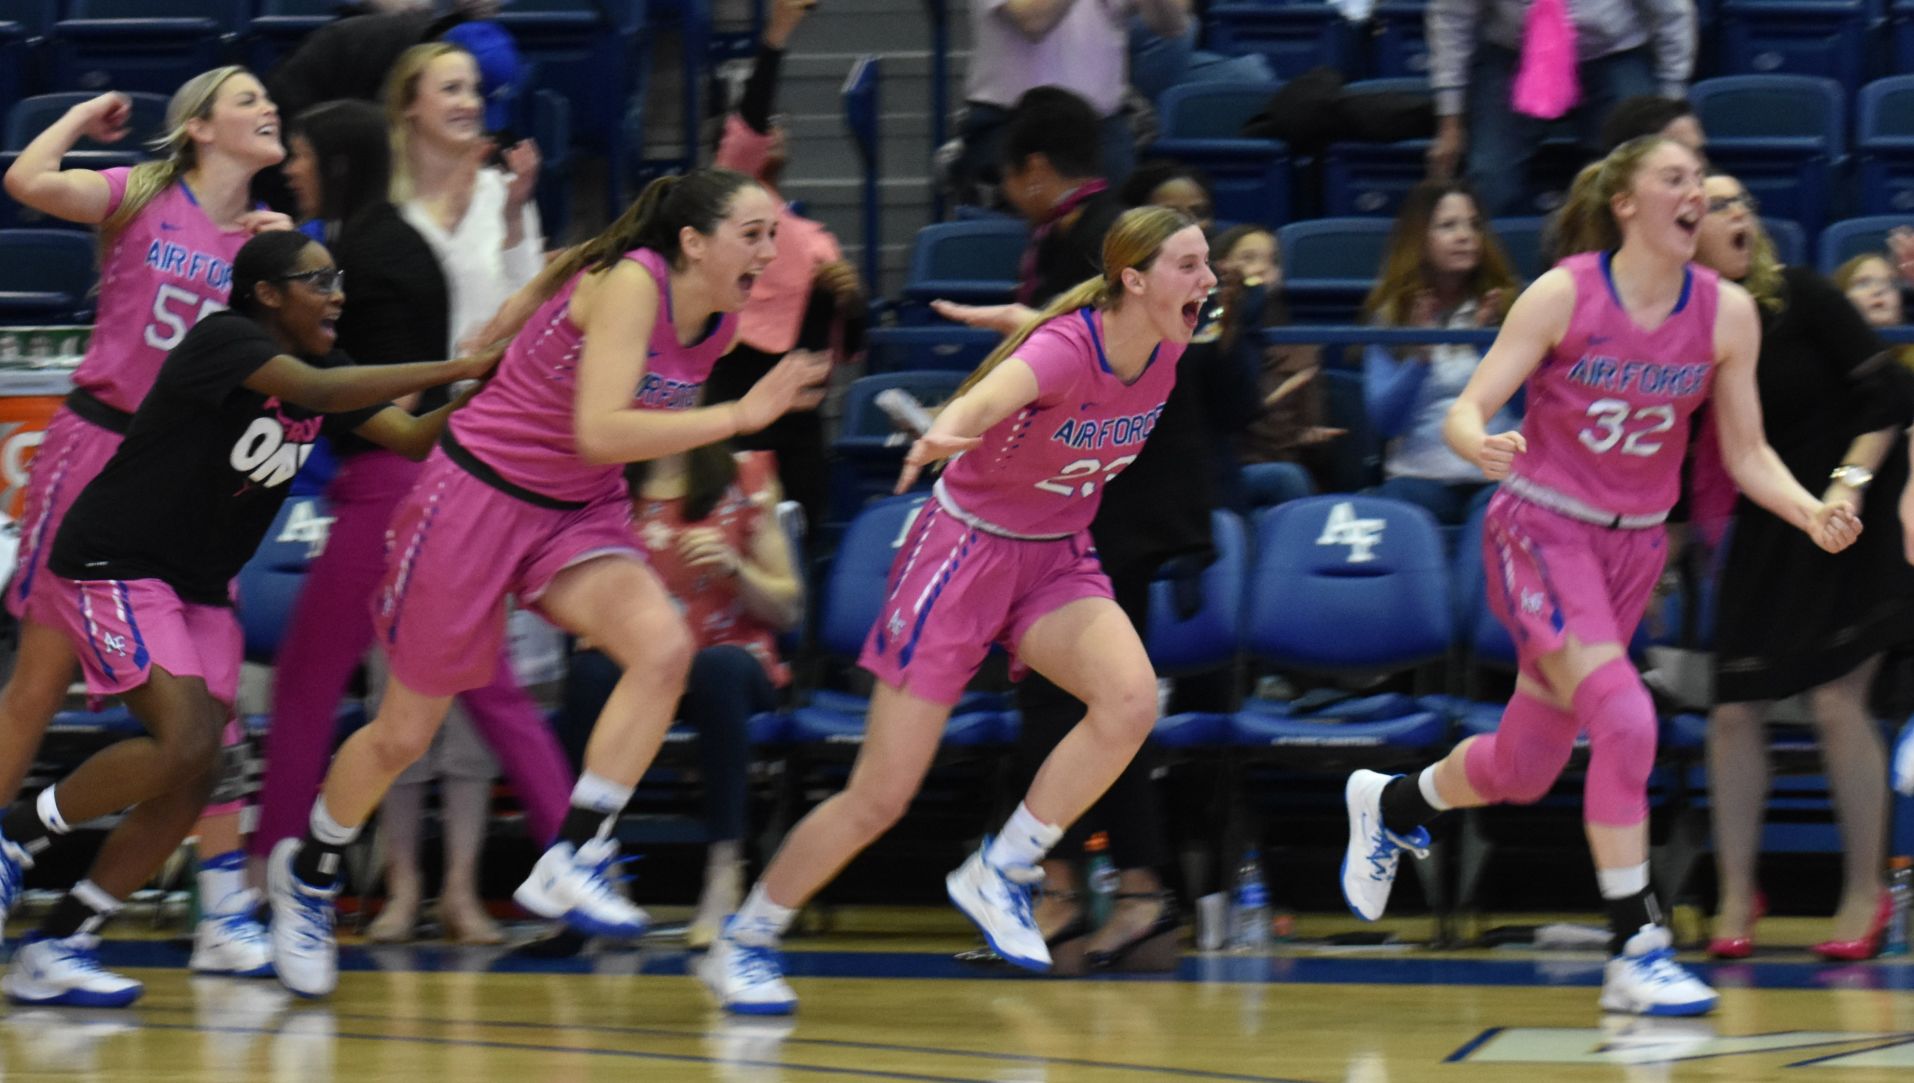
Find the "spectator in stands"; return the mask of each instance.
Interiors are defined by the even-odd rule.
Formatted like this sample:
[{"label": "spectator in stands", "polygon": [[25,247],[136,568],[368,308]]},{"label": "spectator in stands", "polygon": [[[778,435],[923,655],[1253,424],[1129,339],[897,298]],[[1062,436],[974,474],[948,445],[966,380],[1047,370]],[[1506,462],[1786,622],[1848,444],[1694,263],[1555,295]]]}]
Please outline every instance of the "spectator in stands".
[{"label": "spectator in stands", "polygon": [[[736,401],[791,349],[834,350],[840,362],[860,352],[868,309],[864,288],[853,265],[844,259],[836,239],[823,224],[795,213],[776,193],[789,153],[786,133],[772,116],[779,69],[790,37],[816,0],[775,0],[769,11],[763,39],[737,111],[727,117],[714,164],[753,176],[781,203],[776,256],[753,285],[751,301],[740,315],[739,343],[706,383],[707,402]],[[803,507],[809,521],[821,522],[827,500],[826,442],[823,419],[817,411],[787,414],[764,430],[739,439],[738,448],[773,451],[782,489]]]},{"label": "spectator in stands", "polygon": [[1180,210],[1198,223],[1207,234],[1215,227],[1213,194],[1210,180],[1200,169],[1167,159],[1153,159],[1141,163],[1121,185],[1120,198],[1126,206],[1157,205]]},{"label": "spectator in stands", "polygon": [[[326,546],[315,561],[292,612],[277,668],[259,827],[251,851],[262,861],[280,840],[300,836],[333,743],[336,707],[374,639],[369,603],[385,570],[385,529],[422,468],[413,461],[349,437],[335,444],[343,465],[325,491],[333,518]],[[516,683],[508,654],[501,652],[492,684],[461,696],[433,748],[387,793],[381,825],[389,901],[367,934],[378,941],[409,941],[414,936],[424,894],[418,852],[426,789],[438,776],[445,859],[438,914],[448,938],[469,943],[497,943],[501,933],[486,912],[479,889],[479,870],[497,765],[486,743],[502,754],[536,840],[553,837],[566,811],[572,773],[540,709]],[[382,111],[370,102],[342,101],[320,105],[296,119],[287,174],[304,216],[321,221],[340,268],[355,285],[338,324],[340,346],[363,364],[387,364],[443,357],[451,344],[452,294],[434,248],[390,201],[389,131]],[[447,400],[443,389],[426,396],[427,408]]]},{"label": "spectator in stands", "polygon": [[1154,107],[1170,87],[1195,82],[1225,82],[1252,83],[1273,81],[1276,77],[1268,59],[1260,54],[1226,55],[1197,48],[1197,40],[1202,29],[1201,0],[1180,34],[1162,34],[1143,13],[1131,17],[1129,28],[1129,82],[1136,94]]},{"label": "spectator in stands", "polygon": [[[465,23],[493,18],[501,0],[454,0],[443,14],[436,13],[432,3],[376,2],[342,5],[342,17],[312,32],[265,76],[264,82],[286,117],[296,117],[322,102],[346,99],[380,102],[388,76],[401,54],[412,46],[440,40]],[[297,206],[279,170],[262,172],[254,192],[276,209],[291,213]]]},{"label": "spectator in stands", "polygon": [[1134,8],[1160,36],[1182,35],[1189,21],[1189,0],[980,0],[971,5],[972,49],[965,85],[966,108],[958,136],[961,148],[951,171],[960,202],[982,201],[998,165],[1009,160],[1001,149],[1017,105],[1034,87],[1053,86],[1083,98],[1092,109],[1090,134],[1097,151],[1083,176],[1101,176],[1121,181],[1134,163],[1134,135],[1122,108],[1126,85],[1129,12]]},{"label": "spectator in stands", "polygon": [[[1376,283],[1364,304],[1366,320],[1374,326],[1461,329],[1496,328],[1519,286],[1507,257],[1481,214],[1470,188],[1458,181],[1424,181],[1411,191],[1398,214]],[[1388,444],[1384,458],[1385,480],[1376,493],[1425,507],[1443,524],[1460,525],[1492,485],[1475,466],[1450,449],[1443,436],[1444,419],[1481,362],[1483,349],[1466,343],[1395,348],[1372,345],[1365,349],[1363,363],[1364,400],[1371,423]],[[1496,432],[1517,428],[1520,413],[1506,405],[1487,424]]]},{"label": "spectator in stands", "polygon": [[[1324,425],[1326,410],[1320,382],[1321,352],[1319,345],[1261,345],[1257,395],[1258,411],[1238,441],[1242,463],[1292,463],[1308,473],[1312,487],[1321,487],[1325,477],[1320,449],[1345,431]],[[1256,327],[1284,326],[1291,322],[1283,292],[1279,241],[1273,231],[1259,225],[1242,225],[1223,232],[1211,250],[1218,271],[1223,314],[1244,311],[1244,319],[1230,321],[1224,335],[1252,333]],[[1267,493],[1245,492],[1242,499],[1253,505],[1271,502]],[[1254,478],[1246,477],[1246,484],[1255,489]]]},{"label": "spectator in stands", "polygon": [[[1100,272],[1103,237],[1124,206],[1099,167],[1095,115],[1087,101],[1057,87],[1038,87],[1023,96],[1002,136],[1003,196],[1034,228],[1023,258],[1018,303],[1035,307],[1072,285]],[[1009,326],[1021,326],[1020,315]]]},{"label": "spectator in stands", "polygon": [[[1430,175],[1447,180],[1461,167],[1478,194],[1480,206],[1491,217],[1520,212],[1533,156],[1548,121],[1513,111],[1512,90],[1524,41],[1529,0],[1431,0],[1426,15],[1431,80],[1439,126],[1429,153]],[[1586,153],[1596,157],[1607,150],[1599,144],[1603,120],[1614,105],[1629,97],[1657,93],[1673,98],[1682,96],[1692,73],[1696,34],[1693,0],[1578,0],[1568,6],[1578,58],[1579,102],[1567,111]]]},{"label": "spectator in stands", "polygon": [[[17,656],[0,698],[0,799],[14,799],[47,727],[64,701],[78,661],[34,587],[46,584],[45,561],[72,501],[116,451],[168,355],[202,317],[227,305],[233,262],[242,245],[257,232],[291,226],[285,215],[253,209],[247,191],[255,173],[281,159],[280,114],[260,83],[242,67],[222,67],[192,78],[176,92],[168,105],[159,158],[128,169],[61,169],[62,159],[83,136],[107,143],[124,138],[132,113],[126,97],[109,92],[75,106],[25,147],[5,177],[9,196],[45,214],[99,228],[102,268],[96,325],[66,403],[51,423],[33,461],[22,519],[23,552],[5,602],[20,624]],[[194,967],[214,971],[256,971],[263,963],[264,934],[251,915],[258,899],[245,890],[238,803],[224,792],[199,826],[200,888],[208,909],[196,935]]]},{"label": "spectator in stands", "polygon": [[1900,283],[1887,256],[1879,253],[1865,253],[1848,260],[1835,270],[1832,281],[1841,290],[1867,323],[1873,327],[1889,327],[1904,323],[1904,302],[1900,290]]},{"label": "spectator in stands", "polygon": [[[694,948],[707,947],[743,898],[743,850],[750,752],[747,725],[754,714],[773,709],[790,677],[775,640],[799,620],[803,589],[776,512],[780,496],[773,456],[767,452],[734,453],[723,443],[627,467],[634,503],[633,530],[668,591],[683,607],[697,648],[677,717],[696,731],[708,841],[703,893],[685,939]],[[572,656],[564,715],[580,746],[607,700],[620,671],[604,654],[588,649]]]},{"label": "spectator in stands", "polygon": [[1715,643],[1715,707],[1708,722],[1709,781],[1720,895],[1710,953],[1738,959],[1750,954],[1759,909],[1756,870],[1769,770],[1765,722],[1772,702],[1805,693],[1813,715],[1843,840],[1845,877],[1831,938],[1813,946],[1824,959],[1866,959],[1878,951],[1888,912],[1882,872],[1886,851],[1887,765],[1880,729],[1868,706],[1869,690],[1883,651],[1902,642],[1914,609],[1914,574],[1902,555],[1902,530],[1894,498],[1906,477],[1905,456],[1890,453],[1914,413],[1914,380],[1835,287],[1809,269],[1780,266],[1745,189],[1733,177],[1707,178],[1708,212],[1700,231],[1695,261],[1746,287],[1759,303],[1762,329],[1757,370],[1762,420],[1776,453],[1804,487],[1825,490],[1824,501],[1846,503],[1865,526],[1858,542],[1840,554],[1825,554],[1792,525],[1743,499],[1735,508],[1734,531],[1719,582]]},{"label": "spectator in stands", "polygon": [[1692,105],[1685,98],[1646,94],[1627,98],[1614,107],[1603,122],[1600,140],[1605,150],[1610,150],[1634,138],[1646,135],[1659,135],[1696,150],[1706,151],[1706,136]]}]

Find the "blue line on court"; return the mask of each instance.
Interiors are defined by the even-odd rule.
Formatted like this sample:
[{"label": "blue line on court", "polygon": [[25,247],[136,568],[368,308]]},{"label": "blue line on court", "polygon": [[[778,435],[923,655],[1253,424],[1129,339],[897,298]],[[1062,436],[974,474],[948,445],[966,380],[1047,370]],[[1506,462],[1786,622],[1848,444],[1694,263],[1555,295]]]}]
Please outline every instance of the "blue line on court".
[{"label": "blue line on court", "polygon": [[1504,1027],[1492,1027],[1485,1030],[1445,1058],[1444,1063],[1455,1063],[1464,1060],[1482,1046],[1502,1031]]},{"label": "blue line on court", "polygon": [[1795,1068],[1804,1067],[1906,1045],[1914,1044],[1914,1036],[1908,1036],[1864,1049],[1848,1050],[1843,1052],[1791,1063],[1786,1067]]},{"label": "blue line on court", "polygon": [[[1342,984],[1533,987],[1599,987],[1603,960],[1592,955],[1509,959],[1428,958],[1413,954],[1361,957],[1281,954],[1268,956],[1186,955],[1172,974],[1115,974],[1076,979],[1086,981],[1171,981],[1217,983]],[[685,976],[692,956],[683,950],[657,951],[643,948],[555,959],[434,945],[407,949],[344,947],[339,958],[341,971],[565,973],[637,976]],[[798,978],[1040,981],[1045,979],[1004,968],[990,969],[959,963],[943,952],[795,951],[784,954],[788,976]],[[1833,988],[1914,991],[1914,965],[1907,962],[1851,964],[1780,961],[1713,965],[1697,961],[1692,969],[1721,988],[1796,989]],[[185,966],[187,951],[177,944],[151,940],[104,941],[99,950],[103,965],[164,968]]]}]

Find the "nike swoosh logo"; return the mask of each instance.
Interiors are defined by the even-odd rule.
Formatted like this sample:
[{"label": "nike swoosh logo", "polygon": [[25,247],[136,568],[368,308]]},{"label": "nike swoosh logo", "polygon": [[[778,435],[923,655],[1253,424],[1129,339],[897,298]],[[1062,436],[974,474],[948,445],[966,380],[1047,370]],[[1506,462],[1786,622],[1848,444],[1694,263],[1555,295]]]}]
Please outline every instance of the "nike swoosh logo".
[{"label": "nike swoosh logo", "polygon": [[160,224],[162,231],[178,231],[184,228],[175,224],[167,223],[162,221]]}]

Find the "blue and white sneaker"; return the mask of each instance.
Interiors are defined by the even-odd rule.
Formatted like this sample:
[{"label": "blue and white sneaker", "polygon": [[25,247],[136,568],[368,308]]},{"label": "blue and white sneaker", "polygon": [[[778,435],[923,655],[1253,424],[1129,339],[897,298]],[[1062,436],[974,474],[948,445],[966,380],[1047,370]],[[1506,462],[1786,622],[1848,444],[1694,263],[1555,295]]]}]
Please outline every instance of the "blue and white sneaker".
[{"label": "blue and white sneaker", "polygon": [[34,867],[34,861],[24,848],[0,834],[0,932],[3,932],[4,922],[16,904],[23,886],[26,872]]},{"label": "blue and white sneaker", "polygon": [[759,1016],[785,1016],[793,1013],[797,1005],[795,993],[785,979],[782,957],[775,944],[744,944],[734,938],[736,916],[726,921],[722,933],[697,966],[697,975],[725,1011],[740,1015]]},{"label": "blue and white sneaker", "polygon": [[197,973],[250,977],[270,977],[274,974],[272,944],[266,928],[254,917],[260,898],[256,891],[246,890],[221,900],[216,910],[202,917],[196,928],[189,969]]},{"label": "blue and white sneaker", "polygon": [[1042,880],[1042,870],[1034,866],[1002,870],[984,859],[991,840],[987,840],[965,863],[946,877],[949,900],[975,924],[988,943],[1004,960],[1022,968],[1040,972],[1049,971],[1052,962],[1045,939],[1033,919],[1031,901],[1032,890]]},{"label": "blue and white sneaker", "polygon": [[562,920],[573,929],[588,935],[627,939],[640,938],[650,926],[649,915],[616,891],[610,874],[618,862],[619,847],[615,840],[598,836],[574,850],[568,842],[555,842],[541,857],[528,877],[514,893],[514,900],[527,911],[549,919]]},{"label": "blue and white sneaker", "polygon": [[1420,859],[1429,856],[1430,836],[1421,826],[1405,836],[1385,828],[1380,807],[1382,791],[1395,776],[1359,769],[1350,776],[1344,791],[1349,822],[1349,837],[1341,869],[1342,891],[1350,911],[1367,922],[1383,917],[1398,869],[1401,855],[1405,850]]},{"label": "blue and white sneaker", "polygon": [[1910,720],[1902,729],[1896,743],[1892,758],[1891,777],[1893,787],[1900,795],[1914,797],[1914,720]]},{"label": "blue and white sneaker", "polygon": [[1605,1011],[1652,1016],[1703,1016],[1714,1009],[1718,1000],[1716,992],[1675,961],[1671,935],[1665,927],[1645,924],[1625,945],[1622,954],[1606,962],[1600,1005]]},{"label": "blue and white sneaker", "polygon": [[51,1005],[98,1008],[128,1007],[144,993],[143,983],[106,970],[99,963],[95,953],[99,940],[92,934],[79,934],[59,940],[33,934],[14,953],[12,963],[0,984],[9,1000],[17,1004],[46,1006]]},{"label": "blue and white sneaker", "polygon": [[333,904],[339,887],[320,888],[304,883],[292,871],[293,860],[302,842],[290,837],[276,844],[267,863],[268,894],[272,915],[270,933],[274,971],[286,989],[302,997],[319,997],[331,993],[337,986],[337,947],[334,931],[335,914]]}]

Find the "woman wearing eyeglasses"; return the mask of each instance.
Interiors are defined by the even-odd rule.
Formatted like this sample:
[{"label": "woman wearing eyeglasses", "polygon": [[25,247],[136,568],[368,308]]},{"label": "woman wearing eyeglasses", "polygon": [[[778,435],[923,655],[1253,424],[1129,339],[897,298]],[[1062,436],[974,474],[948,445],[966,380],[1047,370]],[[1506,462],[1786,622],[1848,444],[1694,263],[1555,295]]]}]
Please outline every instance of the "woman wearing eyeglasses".
[{"label": "woman wearing eyeglasses", "polygon": [[103,970],[93,955],[97,931],[177,848],[206,804],[217,777],[221,734],[236,693],[244,643],[230,585],[266,533],[320,434],[349,432],[413,458],[425,457],[452,407],[416,419],[387,400],[489,371],[492,358],[360,367],[333,347],[344,297],[339,270],[327,250],[298,232],[272,231],[247,242],[232,261],[231,308],[200,321],[168,355],[117,451],[73,502],[52,545],[42,586],[45,616],[78,655],[89,694],[120,697],[148,732],[103,749],[34,800],[16,803],[0,820],[0,909],[10,908],[25,876],[49,845],[78,825],[127,809],[89,870],[18,950],[0,987],[16,1003],[117,1007],[138,999],[141,983]]},{"label": "woman wearing eyeglasses", "polygon": [[1719,896],[1710,955],[1731,959],[1748,957],[1761,907],[1755,872],[1769,775],[1765,722],[1772,702],[1805,693],[1820,742],[1843,841],[1845,876],[1830,938],[1813,947],[1823,958],[1861,960],[1878,953],[1887,916],[1883,876],[1887,821],[1887,769],[1881,732],[1868,707],[1868,693],[1884,649],[1901,641],[1914,607],[1914,574],[1902,556],[1902,531],[1895,500],[1907,473],[1904,454],[1890,454],[1914,411],[1914,381],[1843,294],[1827,280],[1805,268],[1780,266],[1758,218],[1755,200],[1734,177],[1718,175],[1706,179],[1707,213],[1699,231],[1696,261],[1745,286],[1758,302],[1763,326],[1756,374],[1769,442],[1803,486],[1849,506],[1865,527],[1855,545],[1837,555],[1824,552],[1791,526],[1743,498],[1735,503],[1731,538],[1720,577],[1715,639],[1715,708],[1709,718],[1708,748]]}]

